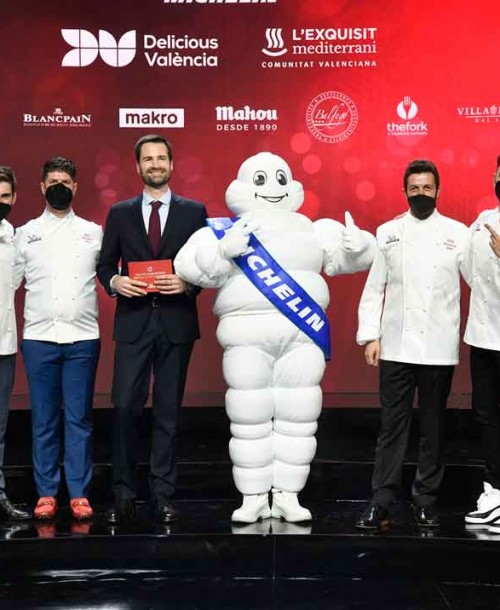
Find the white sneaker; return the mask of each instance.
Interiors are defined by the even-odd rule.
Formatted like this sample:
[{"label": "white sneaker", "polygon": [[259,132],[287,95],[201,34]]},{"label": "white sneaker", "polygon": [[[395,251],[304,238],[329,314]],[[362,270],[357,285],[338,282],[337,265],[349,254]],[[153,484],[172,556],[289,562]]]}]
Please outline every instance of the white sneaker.
[{"label": "white sneaker", "polygon": [[297,493],[288,492],[276,490],[273,489],[272,495],[273,501],[272,500],[271,516],[274,518],[282,518],[289,522],[293,522],[308,521],[312,519],[311,513],[308,509],[301,506],[298,501]]},{"label": "white sneaker", "polygon": [[469,524],[475,524],[487,526],[491,524],[498,519],[500,519],[500,490],[494,488],[488,483],[484,481],[484,491],[480,496],[477,502],[477,509],[466,514],[465,518],[465,522]]},{"label": "white sneaker", "polygon": [[497,520],[487,525],[487,529],[489,534],[500,534],[500,520]]},{"label": "white sneaker", "polygon": [[234,522],[249,523],[253,523],[259,520],[260,518],[265,519],[271,517],[271,511],[269,505],[269,499],[268,492],[263,494],[247,495],[243,495],[243,502],[241,507],[233,512],[231,519]]}]

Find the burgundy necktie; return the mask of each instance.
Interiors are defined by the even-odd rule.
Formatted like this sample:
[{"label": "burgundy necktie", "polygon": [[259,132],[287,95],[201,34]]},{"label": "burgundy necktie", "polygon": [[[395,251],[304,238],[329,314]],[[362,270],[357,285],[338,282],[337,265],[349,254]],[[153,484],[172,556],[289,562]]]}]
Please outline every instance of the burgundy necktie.
[{"label": "burgundy necktie", "polygon": [[151,212],[149,220],[148,235],[151,247],[155,258],[156,258],[158,254],[160,249],[161,235],[161,225],[160,221],[159,208],[163,202],[160,201],[151,201]]}]

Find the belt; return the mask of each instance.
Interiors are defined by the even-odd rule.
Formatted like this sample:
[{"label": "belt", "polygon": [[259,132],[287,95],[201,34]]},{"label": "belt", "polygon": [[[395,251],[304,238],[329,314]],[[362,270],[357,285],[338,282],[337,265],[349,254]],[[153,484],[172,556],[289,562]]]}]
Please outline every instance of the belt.
[{"label": "belt", "polygon": [[159,308],[160,306],[160,299],[159,295],[155,294],[154,293],[151,297],[151,304],[152,308]]}]

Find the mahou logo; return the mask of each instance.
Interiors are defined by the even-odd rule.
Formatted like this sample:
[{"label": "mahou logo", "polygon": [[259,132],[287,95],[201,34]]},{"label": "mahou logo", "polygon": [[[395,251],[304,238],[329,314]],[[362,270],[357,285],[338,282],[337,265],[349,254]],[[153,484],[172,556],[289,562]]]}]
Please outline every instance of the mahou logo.
[{"label": "mahou logo", "polygon": [[83,67],[91,65],[99,55],[106,64],[112,67],[123,67],[129,65],[135,57],[136,53],[136,30],[131,30],[123,34],[119,40],[117,41],[112,34],[104,30],[99,30],[97,39],[90,31],[78,29],[64,29],[60,31],[63,39],[73,48],[64,55],[61,65],[64,67]]}]

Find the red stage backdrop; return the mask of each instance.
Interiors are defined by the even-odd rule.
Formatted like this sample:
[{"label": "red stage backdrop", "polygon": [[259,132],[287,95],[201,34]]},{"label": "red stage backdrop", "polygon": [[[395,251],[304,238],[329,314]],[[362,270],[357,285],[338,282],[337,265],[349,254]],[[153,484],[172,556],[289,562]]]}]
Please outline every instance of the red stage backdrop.
[{"label": "red stage backdrop", "polygon": [[[442,175],[440,211],[470,224],[479,210],[496,205],[491,182],[495,158],[499,152],[500,100],[498,90],[498,3],[490,0],[425,3],[409,0],[122,0],[113,3],[100,0],[3,0],[2,11],[0,127],[2,139],[0,162],[13,166],[19,178],[19,196],[11,221],[18,226],[42,212],[39,178],[42,163],[53,154],[70,156],[79,165],[79,188],[74,207],[81,216],[103,224],[110,204],[139,192],[141,184],[135,172],[133,144],[140,135],[158,131],[172,140],[175,154],[173,190],[206,203],[211,216],[225,215],[224,191],[244,159],[259,151],[270,150],[284,157],[307,192],[303,212],[314,219],[324,217],[341,220],[349,209],[359,226],[374,231],[377,225],[408,209],[401,191],[403,169],[412,158],[428,157],[436,162]],[[332,325],[333,355],[324,380],[325,406],[377,405],[377,372],[365,366],[361,349],[355,345],[356,311],[365,275],[329,279],[332,303],[329,310]],[[216,321],[211,312],[213,293],[205,290],[200,299],[202,338],[195,348],[185,404],[222,405],[221,351],[215,340]],[[113,353],[111,334],[114,302],[100,290],[100,310],[103,347],[96,389],[96,405],[108,405]],[[467,406],[468,378],[467,352],[464,348],[454,387],[453,406]],[[16,406],[26,406],[27,386],[21,364],[15,388]]]}]

